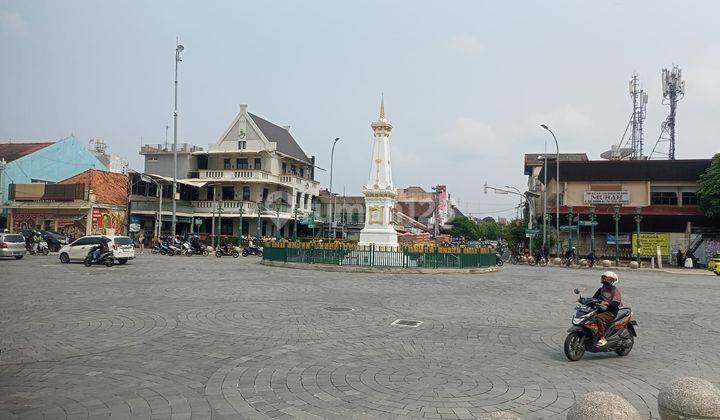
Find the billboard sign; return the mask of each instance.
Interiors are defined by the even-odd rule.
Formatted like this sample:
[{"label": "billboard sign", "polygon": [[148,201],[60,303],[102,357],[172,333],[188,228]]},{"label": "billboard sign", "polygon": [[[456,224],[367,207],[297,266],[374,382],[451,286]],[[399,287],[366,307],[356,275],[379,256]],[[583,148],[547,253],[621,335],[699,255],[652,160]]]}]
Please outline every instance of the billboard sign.
[{"label": "billboard sign", "polygon": [[[670,256],[670,237],[669,233],[640,232],[640,255],[645,256],[655,256],[658,246],[662,256]],[[632,233],[632,254],[638,254],[638,248],[637,233]]]},{"label": "billboard sign", "polygon": [[584,203],[589,204],[630,204],[630,196],[628,191],[584,191]]}]

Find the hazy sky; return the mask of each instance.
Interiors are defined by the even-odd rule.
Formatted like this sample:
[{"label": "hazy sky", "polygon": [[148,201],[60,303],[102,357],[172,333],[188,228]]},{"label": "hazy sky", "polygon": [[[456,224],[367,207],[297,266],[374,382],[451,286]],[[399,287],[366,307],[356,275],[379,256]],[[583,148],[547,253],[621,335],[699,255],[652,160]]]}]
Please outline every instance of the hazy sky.
[{"label": "hazy sky", "polygon": [[[180,140],[204,146],[217,141],[244,102],[250,111],[281,125],[287,125],[308,155],[317,155],[318,165],[328,169],[332,138],[341,137],[335,156],[334,189],[357,194],[368,176],[372,137],[370,124],[377,116],[381,91],[385,95],[387,115],[395,126],[392,139],[395,184],[399,186],[446,184],[463,210],[488,215],[509,215],[517,200],[507,196],[483,195],[482,184],[524,186],[522,153],[542,151],[548,136],[538,125],[545,122],[557,132],[562,152],[587,152],[592,159],[620,139],[631,111],[627,82],[634,71],[639,73],[649,97],[645,147],[652,148],[668,109],[661,105],[660,70],[677,62],[687,82],[687,93],[679,108],[677,158],[709,157],[720,150],[720,2],[716,1],[418,1],[126,1],[0,1],[0,140],[55,140],[73,133],[83,140],[101,138],[140,170],[139,143],[164,142],[166,124],[172,126],[172,85],[176,35],[186,47],[180,69]],[[319,180],[327,186],[328,173],[319,171]]]}]

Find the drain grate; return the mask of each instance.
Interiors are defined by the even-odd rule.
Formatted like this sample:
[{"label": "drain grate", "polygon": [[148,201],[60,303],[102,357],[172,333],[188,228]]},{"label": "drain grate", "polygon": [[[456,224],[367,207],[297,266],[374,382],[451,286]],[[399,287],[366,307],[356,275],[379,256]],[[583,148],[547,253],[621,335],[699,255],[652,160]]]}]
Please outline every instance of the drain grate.
[{"label": "drain grate", "polygon": [[422,324],[422,321],[416,320],[400,319],[396,319],[391,325],[395,326],[412,327],[417,327]]},{"label": "drain grate", "polygon": [[331,312],[346,312],[355,310],[353,308],[343,307],[325,307],[324,309]]}]

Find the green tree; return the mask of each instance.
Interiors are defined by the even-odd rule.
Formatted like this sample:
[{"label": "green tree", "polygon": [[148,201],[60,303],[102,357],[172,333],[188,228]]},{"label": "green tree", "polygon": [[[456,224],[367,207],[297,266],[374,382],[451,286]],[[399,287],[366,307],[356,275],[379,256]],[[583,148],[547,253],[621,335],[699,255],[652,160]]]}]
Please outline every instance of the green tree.
[{"label": "green tree", "polygon": [[524,244],[525,240],[525,234],[526,224],[522,220],[516,219],[511,222],[505,227],[503,236],[505,240],[508,244],[509,249],[514,253],[516,253],[520,244]]},{"label": "green tree", "polygon": [[452,220],[451,225],[452,225],[451,234],[454,236],[461,236],[468,240],[475,240],[479,239],[481,234],[479,226],[473,220],[469,218],[464,216],[460,216]]},{"label": "green tree", "polygon": [[500,236],[500,228],[494,219],[490,218],[489,222],[486,217],[481,224],[483,232],[483,238],[490,240],[497,240]]},{"label": "green tree", "polygon": [[710,167],[700,177],[698,183],[698,188],[697,192],[700,206],[707,216],[714,217],[720,217],[720,152],[713,157]]}]

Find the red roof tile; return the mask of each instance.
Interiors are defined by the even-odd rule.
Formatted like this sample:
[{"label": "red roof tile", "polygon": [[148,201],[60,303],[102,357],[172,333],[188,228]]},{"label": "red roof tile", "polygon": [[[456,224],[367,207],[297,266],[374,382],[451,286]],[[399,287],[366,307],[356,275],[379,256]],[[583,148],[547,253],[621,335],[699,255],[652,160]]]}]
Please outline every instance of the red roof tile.
[{"label": "red roof tile", "polygon": [[0,158],[4,158],[8,163],[35,152],[55,143],[52,142],[35,142],[31,143],[0,143]]},{"label": "red roof tile", "polygon": [[96,202],[104,204],[124,205],[127,204],[128,192],[128,179],[126,175],[115,173],[91,169],[77,175],[62,181],[63,184],[80,183],[86,184],[94,193],[96,197]]}]

